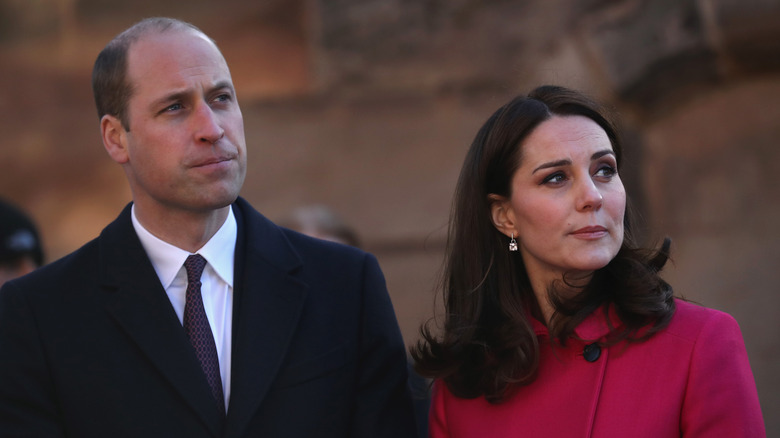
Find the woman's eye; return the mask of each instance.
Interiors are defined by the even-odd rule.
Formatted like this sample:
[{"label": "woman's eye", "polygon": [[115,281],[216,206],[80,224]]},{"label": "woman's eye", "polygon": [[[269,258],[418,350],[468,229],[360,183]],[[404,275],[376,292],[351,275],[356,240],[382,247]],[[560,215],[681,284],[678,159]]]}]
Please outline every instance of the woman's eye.
[{"label": "woman's eye", "polygon": [[605,165],[605,166],[600,167],[596,173],[595,176],[606,177],[611,177],[617,174],[617,169],[614,167],[609,165]]},{"label": "woman's eye", "polygon": [[561,172],[556,172],[550,175],[549,175],[543,179],[542,184],[558,184],[563,182],[567,179],[566,178],[565,174]]}]

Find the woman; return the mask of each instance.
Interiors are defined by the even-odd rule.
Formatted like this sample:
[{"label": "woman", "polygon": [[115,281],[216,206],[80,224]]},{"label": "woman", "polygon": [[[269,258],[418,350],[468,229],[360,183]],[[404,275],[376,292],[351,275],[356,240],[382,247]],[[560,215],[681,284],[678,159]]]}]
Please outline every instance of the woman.
[{"label": "woman", "polygon": [[455,194],[443,283],[446,311],[443,333],[438,337],[427,326],[422,329],[423,339],[412,351],[419,373],[436,379],[430,417],[430,437],[761,437],[765,432],[755,386],[739,328],[731,316],[675,299],[671,287],[657,275],[668,258],[669,240],[656,252],[643,251],[633,240],[626,210],[628,201],[618,171],[622,162],[622,150],[614,126],[600,107],[577,91],[546,85],[501,107],[480,129],[466,157]]}]

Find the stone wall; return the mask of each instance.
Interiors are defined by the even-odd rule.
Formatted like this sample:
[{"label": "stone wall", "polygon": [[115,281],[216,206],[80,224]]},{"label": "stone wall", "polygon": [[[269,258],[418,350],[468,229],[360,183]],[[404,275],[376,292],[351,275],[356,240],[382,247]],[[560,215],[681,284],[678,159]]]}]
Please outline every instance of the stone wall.
[{"label": "stone wall", "polygon": [[780,190],[772,178],[780,172],[779,134],[780,102],[780,4],[771,0],[347,0],[189,1],[186,8],[171,0],[112,2],[93,0],[0,0],[0,116],[0,131],[6,136],[0,150],[0,195],[21,203],[40,221],[50,258],[60,257],[96,235],[130,198],[122,172],[102,151],[88,77],[97,52],[117,32],[145,15],[172,15],[194,22],[217,40],[231,66],[246,120],[250,167],[243,195],[272,219],[281,219],[296,205],[326,203],[353,224],[367,248],[380,258],[407,343],[417,339],[417,326],[431,316],[451,196],[459,168],[474,133],[491,112],[514,95],[541,83],[556,83],[582,89],[613,106],[622,116],[629,150],[625,181],[646,220],[645,238],[673,237],[674,264],[666,274],[680,295],[733,314],[741,324],[757,382],[770,437],[780,435],[780,378],[775,370],[780,359],[780,320],[772,314],[780,305],[776,288],[780,281]]}]

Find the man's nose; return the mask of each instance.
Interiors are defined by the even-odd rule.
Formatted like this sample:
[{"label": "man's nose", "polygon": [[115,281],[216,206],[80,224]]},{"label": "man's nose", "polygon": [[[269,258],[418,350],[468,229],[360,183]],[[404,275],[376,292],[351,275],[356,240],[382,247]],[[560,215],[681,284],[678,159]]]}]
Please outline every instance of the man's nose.
[{"label": "man's nose", "polygon": [[215,143],[224,136],[225,130],[221,127],[219,118],[212,108],[206,104],[202,104],[196,108],[194,116],[195,133],[196,137],[199,142],[206,142],[213,145]]}]

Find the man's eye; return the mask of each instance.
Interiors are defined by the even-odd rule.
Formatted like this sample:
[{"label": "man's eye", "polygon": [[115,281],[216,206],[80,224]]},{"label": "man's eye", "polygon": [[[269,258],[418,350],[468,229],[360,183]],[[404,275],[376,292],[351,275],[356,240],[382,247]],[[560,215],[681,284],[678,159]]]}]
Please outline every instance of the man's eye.
[{"label": "man's eye", "polygon": [[224,94],[220,94],[213,98],[212,102],[217,103],[226,103],[231,102],[233,98],[231,94],[227,93],[222,93]]}]

